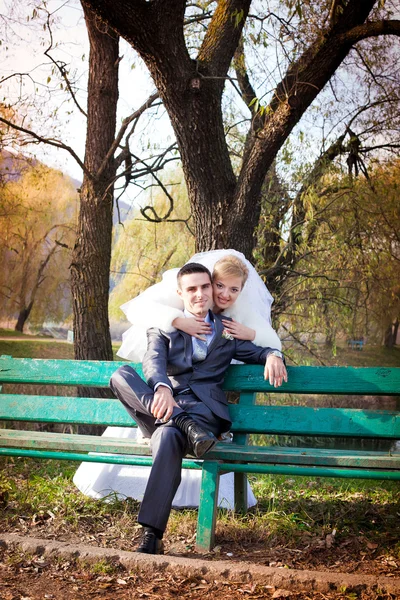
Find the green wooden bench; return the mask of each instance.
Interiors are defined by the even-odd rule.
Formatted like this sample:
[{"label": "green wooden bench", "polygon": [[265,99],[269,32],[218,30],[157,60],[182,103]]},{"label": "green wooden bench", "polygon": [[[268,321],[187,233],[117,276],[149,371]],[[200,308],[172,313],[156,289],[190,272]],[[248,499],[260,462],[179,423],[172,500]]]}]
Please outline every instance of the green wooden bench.
[{"label": "green wooden bench", "polygon": [[[400,411],[313,407],[290,405],[255,405],[255,392],[298,394],[319,394],[400,396],[400,368],[302,367],[288,367],[289,381],[280,388],[272,388],[263,378],[263,367],[250,365],[230,366],[224,385],[225,389],[240,392],[239,404],[231,406],[233,444],[220,443],[203,460],[184,459],[184,468],[203,469],[196,544],[200,550],[209,550],[214,542],[219,477],[222,472],[235,471],[235,500],[237,508],[245,508],[246,473],[263,473],[323,477],[362,478],[400,480],[400,451],[395,449],[395,443],[400,437]],[[151,465],[149,448],[132,440],[86,435],[23,430],[19,422],[19,429],[0,428],[0,455],[140,465]],[[0,398],[0,419],[5,427],[9,421],[52,423],[133,426],[133,422],[120,403],[114,399],[16,394],[1,393]],[[18,359],[0,357],[0,384],[19,383],[107,387],[111,375],[123,362]],[[387,440],[387,450],[344,450],[307,446],[294,447],[283,445],[249,445],[249,434],[265,434],[269,436],[285,436],[289,439],[333,438]]]}]

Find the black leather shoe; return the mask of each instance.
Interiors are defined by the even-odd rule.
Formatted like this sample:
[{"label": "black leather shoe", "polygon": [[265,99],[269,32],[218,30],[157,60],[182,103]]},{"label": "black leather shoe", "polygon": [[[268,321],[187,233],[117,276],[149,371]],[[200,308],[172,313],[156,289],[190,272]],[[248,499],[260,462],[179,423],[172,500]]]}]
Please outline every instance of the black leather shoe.
[{"label": "black leather shoe", "polygon": [[153,554],[164,554],[164,548],[162,540],[160,540],[152,530],[151,528],[144,528],[142,539],[140,544],[136,550],[136,552],[142,553]]},{"label": "black leather shoe", "polygon": [[208,432],[203,429],[193,420],[187,427],[187,434],[188,440],[192,447],[195,457],[200,458],[213,447],[218,441],[212,433]]}]

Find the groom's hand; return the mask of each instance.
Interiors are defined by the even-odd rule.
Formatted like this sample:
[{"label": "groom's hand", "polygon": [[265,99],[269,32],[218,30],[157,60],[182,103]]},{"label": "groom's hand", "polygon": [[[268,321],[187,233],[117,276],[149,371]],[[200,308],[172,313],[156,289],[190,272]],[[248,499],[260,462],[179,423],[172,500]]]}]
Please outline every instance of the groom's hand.
[{"label": "groom's hand", "polygon": [[154,394],[154,397],[151,408],[151,411],[154,417],[161,420],[168,421],[172,415],[173,407],[178,406],[173,397],[171,390],[167,387],[160,385]]},{"label": "groom's hand", "polygon": [[286,383],[288,379],[285,365],[282,359],[274,355],[269,355],[266,362],[264,372],[264,378],[269,381],[269,383],[275,387],[280,387],[284,380]]}]

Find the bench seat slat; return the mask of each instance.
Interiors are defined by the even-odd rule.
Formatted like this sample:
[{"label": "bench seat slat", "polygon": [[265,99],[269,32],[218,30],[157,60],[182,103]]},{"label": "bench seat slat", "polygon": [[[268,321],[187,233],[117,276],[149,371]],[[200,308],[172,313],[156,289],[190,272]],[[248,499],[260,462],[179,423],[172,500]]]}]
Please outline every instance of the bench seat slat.
[{"label": "bench seat slat", "polygon": [[400,470],[379,470],[372,468],[368,469],[350,468],[338,468],[314,466],[265,464],[252,464],[224,463],[220,470],[222,473],[231,471],[247,473],[268,474],[279,474],[295,476],[328,477],[334,477],[355,479],[379,479],[400,481]]},{"label": "bench seat slat", "polygon": [[[325,394],[398,395],[400,388],[400,368],[376,367],[288,367],[289,381],[280,388],[275,388],[263,379],[263,367],[258,365],[233,365],[228,370],[223,389],[248,392],[257,392]],[[110,362],[102,361],[90,361],[31,359],[15,359],[8,357],[0,357],[0,383],[27,383],[107,387],[112,373],[121,365],[132,364],[142,376],[141,365],[119,361]]]},{"label": "bench seat slat", "polygon": [[[124,465],[125,466],[133,465],[138,466],[152,466],[152,459],[150,456],[128,455],[94,454],[90,454],[71,452],[63,452],[43,450],[33,450],[17,448],[0,448],[0,456],[7,456],[43,459],[71,460],[75,461]],[[196,459],[184,459],[182,464],[184,469],[191,469],[202,470],[202,462]]]},{"label": "bench seat slat", "polygon": [[316,448],[298,448],[275,446],[245,446],[230,444],[220,444],[206,455],[209,460],[217,459],[231,462],[235,460],[239,461],[258,462],[274,464],[281,463],[286,464],[313,465],[353,467],[361,468],[365,467],[387,469],[400,469],[400,452],[336,450]]},{"label": "bench seat slat", "polygon": [[[349,450],[329,450],[310,448],[290,448],[274,446],[267,447],[251,446],[244,447],[240,445],[219,443],[216,448],[207,454],[207,459],[211,460],[216,459],[227,461],[237,460],[250,462],[277,463],[295,464],[322,466],[363,467],[387,469],[400,467],[400,453],[355,451]],[[0,446],[4,447],[40,450],[112,453],[117,454],[132,454],[146,456],[151,454],[149,446],[140,444],[133,440],[86,435],[66,434],[46,432],[9,430],[0,430]]]},{"label": "bench seat slat", "polygon": [[0,446],[19,447],[24,448],[57,450],[64,451],[73,450],[83,452],[101,452],[121,454],[151,455],[149,445],[139,444],[134,440],[108,437],[101,437],[90,435],[61,433],[37,431],[25,431],[4,429],[0,429]]}]

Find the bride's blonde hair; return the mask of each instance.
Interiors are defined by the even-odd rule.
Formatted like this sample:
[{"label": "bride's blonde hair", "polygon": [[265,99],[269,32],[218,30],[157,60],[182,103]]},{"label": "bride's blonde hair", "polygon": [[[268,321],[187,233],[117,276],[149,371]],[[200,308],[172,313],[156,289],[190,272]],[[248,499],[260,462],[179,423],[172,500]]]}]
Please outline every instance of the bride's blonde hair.
[{"label": "bride's blonde hair", "polygon": [[240,277],[242,280],[242,288],[243,288],[247,280],[249,272],[247,267],[240,259],[233,255],[227,255],[219,260],[215,263],[212,275],[213,279],[220,279],[226,277]]}]

